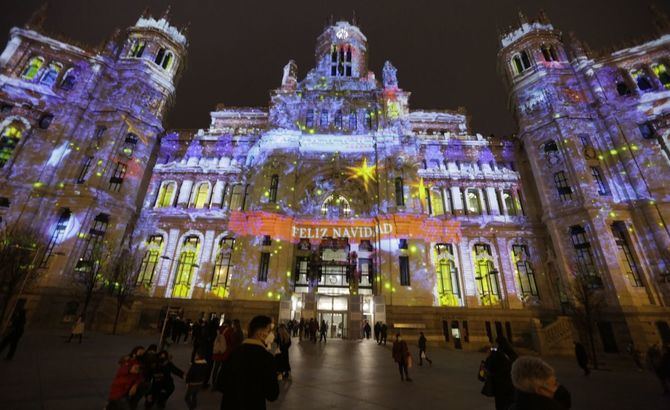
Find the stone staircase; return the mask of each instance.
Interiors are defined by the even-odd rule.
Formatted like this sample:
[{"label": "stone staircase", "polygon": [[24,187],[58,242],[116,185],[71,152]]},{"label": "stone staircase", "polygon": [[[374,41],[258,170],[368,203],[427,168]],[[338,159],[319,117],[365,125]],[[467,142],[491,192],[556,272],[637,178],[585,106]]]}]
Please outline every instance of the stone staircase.
[{"label": "stone staircase", "polygon": [[543,355],[554,355],[569,356],[574,354],[574,348],[573,341],[578,339],[575,338],[576,334],[572,320],[566,316],[558,316],[554,321],[544,325],[538,318],[532,318],[532,336],[534,349],[539,353]]}]

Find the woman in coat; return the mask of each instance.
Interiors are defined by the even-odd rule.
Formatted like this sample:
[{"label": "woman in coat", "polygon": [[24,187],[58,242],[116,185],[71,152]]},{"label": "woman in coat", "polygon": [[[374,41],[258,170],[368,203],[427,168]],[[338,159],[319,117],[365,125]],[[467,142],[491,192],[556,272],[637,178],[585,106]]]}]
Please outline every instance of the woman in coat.
[{"label": "woman in coat", "polygon": [[408,368],[410,365],[411,358],[411,354],[408,347],[406,342],[402,339],[400,333],[396,333],[396,339],[393,344],[392,351],[392,356],[394,360],[398,365],[399,370],[401,378],[401,381],[405,380],[411,382],[412,380],[409,376],[408,372]]},{"label": "woman in coat", "polygon": [[276,356],[276,368],[278,373],[285,379],[289,379],[291,369],[289,359],[289,349],[291,345],[291,338],[285,325],[283,324],[279,326],[277,336],[276,342],[279,348],[279,352]]},{"label": "woman in coat", "polygon": [[518,357],[511,345],[506,338],[499,336],[496,340],[497,344],[497,348],[492,348],[490,353],[485,362],[487,377],[486,383],[491,383],[495,401],[495,406],[496,410],[507,410],[514,401],[514,394],[515,390],[511,378],[511,368],[514,361]]}]

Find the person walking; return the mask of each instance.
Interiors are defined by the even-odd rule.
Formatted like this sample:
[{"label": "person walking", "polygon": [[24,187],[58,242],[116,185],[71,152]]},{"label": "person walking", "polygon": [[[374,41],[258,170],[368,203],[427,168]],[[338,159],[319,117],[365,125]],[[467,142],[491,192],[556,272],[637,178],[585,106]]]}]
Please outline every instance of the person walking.
[{"label": "person walking", "polygon": [[419,354],[419,365],[422,366],[423,359],[425,359],[429,364],[429,366],[432,366],[432,361],[429,357],[428,359],[426,352],[426,348],[427,340],[423,332],[420,332],[420,336],[418,340]]},{"label": "person walking", "polygon": [[173,364],[170,358],[169,354],[166,350],[162,350],[158,355],[158,362],[152,376],[152,383],[150,392],[145,403],[145,409],[151,409],[155,403],[159,409],[165,409],[167,401],[175,389],[174,381],[171,375],[174,375],[180,378],[184,378],[184,372]]},{"label": "person walking", "polygon": [[380,339],[378,343],[379,344],[381,345],[383,342],[384,346],[386,346],[387,340],[388,327],[386,323],[382,323],[380,329]]},{"label": "person walking", "polygon": [[81,344],[85,327],[84,315],[80,315],[77,319],[71,330],[71,334],[66,342],[69,343],[72,341],[73,337],[78,337],[79,341],[79,344]]},{"label": "person walking", "polygon": [[374,337],[375,341],[379,344],[381,328],[381,324],[378,320],[377,323],[376,321],[373,329],[374,335]]},{"label": "person walking", "polygon": [[365,338],[369,340],[371,335],[371,327],[368,321],[366,319],[365,324],[363,329],[364,331]]},{"label": "person walking", "polygon": [[291,370],[289,358],[289,349],[291,345],[291,337],[287,330],[286,326],[282,324],[278,329],[276,343],[279,349],[279,353],[275,356],[277,372],[285,380],[289,380]]},{"label": "person walking", "polygon": [[320,336],[319,338],[319,342],[321,342],[323,340],[325,344],[327,341],[327,336],[328,326],[326,321],[322,319],[319,331]]},{"label": "person walking", "polygon": [[497,347],[491,349],[490,353],[486,360],[484,365],[486,370],[486,383],[490,383],[491,387],[491,391],[495,400],[495,406],[496,410],[507,410],[514,400],[514,386],[513,386],[510,373],[512,364],[518,357],[509,343],[502,335],[496,339]]},{"label": "person walking", "polygon": [[272,331],[272,319],[267,316],[256,316],[250,321],[248,329],[248,338],[232,353],[227,365],[223,368],[219,382],[219,390],[223,392],[223,396],[221,404],[221,410],[261,410],[266,409],[266,401],[275,401],[279,394],[279,387],[277,379],[275,363],[272,354],[267,351],[265,342],[268,336]]},{"label": "person walking", "polygon": [[213,363],[212,376],[212,380],[216,381],[222,364],[226,356],[229,342],[232,336],[233,329],[230,320],[226,320],[220,328],[214,341],[212,359]]},{"label": "person walking", "polygon": [[203,387],[209,376],[209,367],[204,354],[201,352],[196,352],[195,358],[188,371],[185,378],[185,382],[187,386],[187,389],[185,397],[185,401],[189,410],[197,409],[197,397],[198,393]]},{"label": "person walking", "polygon": [[587,376],[590,374],[589,364],[589,360],[588,355],[584,346],[579,342],[574,342],[575,350],[575,356],[579,367],[584,371],[584,375]]},{"label": "person walking", "polygon": [[142,381],[142,373],[140,361],[144,353],[144,348],[140,345],[131,350],[130,354],[124,357],[119,360],[119,366],[111,385],[106,410],[126,410],[134,408],[132,402],[136,402],[135,398],[138,394],[138,388]]},{"label": "person walking", "polygon": [[26,321],[26,309],[22,306],[17,306],[13,314],[5,335],[0,343],[0,354],[8,347],[9,349],[5,360],[11,360],[14,356],[20,340],[24,332]]},{"label": "person walking", "polygon": [[410,382],[413,380],[409,377],[408,370],[411,365],[411,354],[408,347],[406,342],[402,338],[400,333],[396,333],[396,337],[392,349],[392,356],[394,360],[398,365],[398,368],[400,373],[401,381],[407,380],[406,381]]},{"label": "person walking", "polygon": [[571,400],[570,393],[562,386],[558,383],[554,369],[541,359],[536,357],[526,356],[520,358],[514,362],[511,368],[511,379],[516,391],[514,402],[509,408],[509,410],[566,410],[571,408]]},{"label": "person walking", "polygon": [[302,341],[303,339],[305,328],[305,322],[303,318],[301,318],[299,323],[298,326],[298,331],[299,341]]}]

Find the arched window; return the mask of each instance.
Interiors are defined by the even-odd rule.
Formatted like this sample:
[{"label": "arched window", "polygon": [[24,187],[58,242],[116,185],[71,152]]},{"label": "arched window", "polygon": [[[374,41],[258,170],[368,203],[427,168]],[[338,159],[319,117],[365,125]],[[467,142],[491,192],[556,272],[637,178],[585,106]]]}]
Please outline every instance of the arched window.
[{"label": "arched window", "polygon": [[534,271],[530,262],[530,257],[527,246],[523,244],[514,244],[512,247],[512,257],[520,285],[521,296],[524,297],[533,296],[538,297],[539,295],[537,288]]},{"label": "arched window", "polygon": [[522,51],[519,53],[514,55],[512,59],[512,66],[515,74],[517,75],[522,73],[531,67],[530,60],[527,51]]},{"label": "arched window", "polygon": [[44,58],[36,56],[30,59],[30,60],[24,69],[22,73],[22,77],[27,80],[34,80],[37,75],[44,64]]},{"label": "arched window", "polygon": [[480,199],[478,191],[475,189],[468,189],[466,194],[467,206],[467,213],[477,215],[482,213]]},{"label": "arched window", "polygon": [[200,246],[198,236],[192,235],[185,238],[183,244],[178,260],[173,289],[172,296],[182,298],[188,297],[189,289],[190,291],[192,277],[198,267],[197,260]]},{"label": "arched window", "polygon": [[545,61],[550,62],[554,61],[558,61],[558,56],[556,50],[554,46],[542,44],[540,48],[542,54]]},{"label": "arched window", "polygon": [[475,280],[479,296],[483,305],[489,305],[498,303],[499,299],[499,291],[498,272],[495,268],[490,247],[488,244],[479,243],[474,245],[473,250],[473,255],[475,270]]},{"label": "arched window", "polygon": [[661,83],[666,89],[670,89],[670,75],[667,70],[666,65],[662,63],[656,63],[651,65],[652,72],[656,75]]},{"label": "arched window", "polygon": [[55,246],[59,244],[62,240],[64,236],[71,217],[71,212],[69,208],[63,208],[58,220],[55,225],[51,236],[46,248],[44,254],[40,267],[44,268],[48,267],[48,262],[53,253]]},{"label": "arched window", "polygon": [[331,76],[336,77],[352,77],[352,51],[350,46],[341,45],[339,48],[334,44],[331,49]]},{"label": "arched window", "polygon": [[652,89],[653,87],[652,83],[645,72],[643,68],[637,68],[639,69],[634,69],[630,71],[631,76],[636,83],[638,87],[641,91],[647,91]]},{"label": "arched window", "polygon": [[435,250],[437,258],[437,288],[441,306],[460,306],[460,288],[457,268],[452,244],[439,243],[435,245]]},{"label": "arched window", "polygon": [[212,275],[211,284],[212,291],[220,297],[225,297],[227,293],[231,269],[231,261],[232,253],[234,248],[235,238],[229,237],[224,237],[220,241]]},{"label": "arched window", "polygon": [[207,205],[209,196],[210,186],[208,182],[202,182],[197,184],[193,192],[190,205],[192,207],[199,209],[205,208]]},{"label": "arched window", "polygon": [[170,181],[168,182],[163,182],[160,188],[159,192],[155,206],[157,208],[165,208],[173,206],[176,189],[176,182]]},{"label": "arched window", "polygon": [[51,62],[46,70],[42,76],[40,80],[40,84],[50,87],[55,83],[62,69],[61,63]]},{"label": "arched window", "polygon": [[143,40],[134,39],[129,51],[129,57],[138,58],[139,58],[143,55],[145,48],[146,44]]},{"label": "arched window", "polygon": [[137,284],[149,287],[152,285],[156,268],[159,264],[159,259],[162,253],[164,240],[162,235],[151,235],[147,241],[147,249],[143,258],[141,264],[137,279]]},{"label": "arched window", "polygon": [[4,128],[0,137],[0,168],[4,167],[5,164],[8,163],[11,158],[16,147],[22,138],[23,127],[19,122],[14,122]]},{"label": "arched window", "polygon": [[161,67],[166,70],[170,68],[172,64],[174,58],[173,53],[169,51],[164,48],[160,48],[155,58],[155,63]]},{"label": "arched window", "polygon": [[70,90],[75,87],[77,77],[76,76],[76,70],[73,68],[69,68],[65,73],[61,81],[60,85],[61,89],[66,90]]},{"label": "arched window", "polygon": [[321,211],[323,216],[334,217],[347,217],[351,216],[351,210],[349,201],[341,195],[337,194],[333,194],[328,196],[322,203]]}]

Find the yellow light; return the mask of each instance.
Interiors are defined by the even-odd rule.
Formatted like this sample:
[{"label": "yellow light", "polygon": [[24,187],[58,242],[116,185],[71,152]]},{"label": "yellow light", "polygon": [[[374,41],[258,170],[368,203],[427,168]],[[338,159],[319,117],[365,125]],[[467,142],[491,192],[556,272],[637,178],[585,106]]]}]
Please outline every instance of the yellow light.
[{"label": "yellow light", "polygon": [[272,293],[271,291],[267,293],[267,296],[270,298],[274,297],[273,296],[273,291]]},{"label": "yellow light", "polygon": [[388,283],[385,283],[385,287],[386,289],[390,289],[390,283],[386,282]]},{"label": "yellow light", "polygon": [[371,181],[376,181],[375,171],[376,169],[376,165],[369,166],[365,156],[360,166],[356,167],[346,167],[349,171],[349,179],[361,179],[364,187],[367,192],[368,186]]}]

